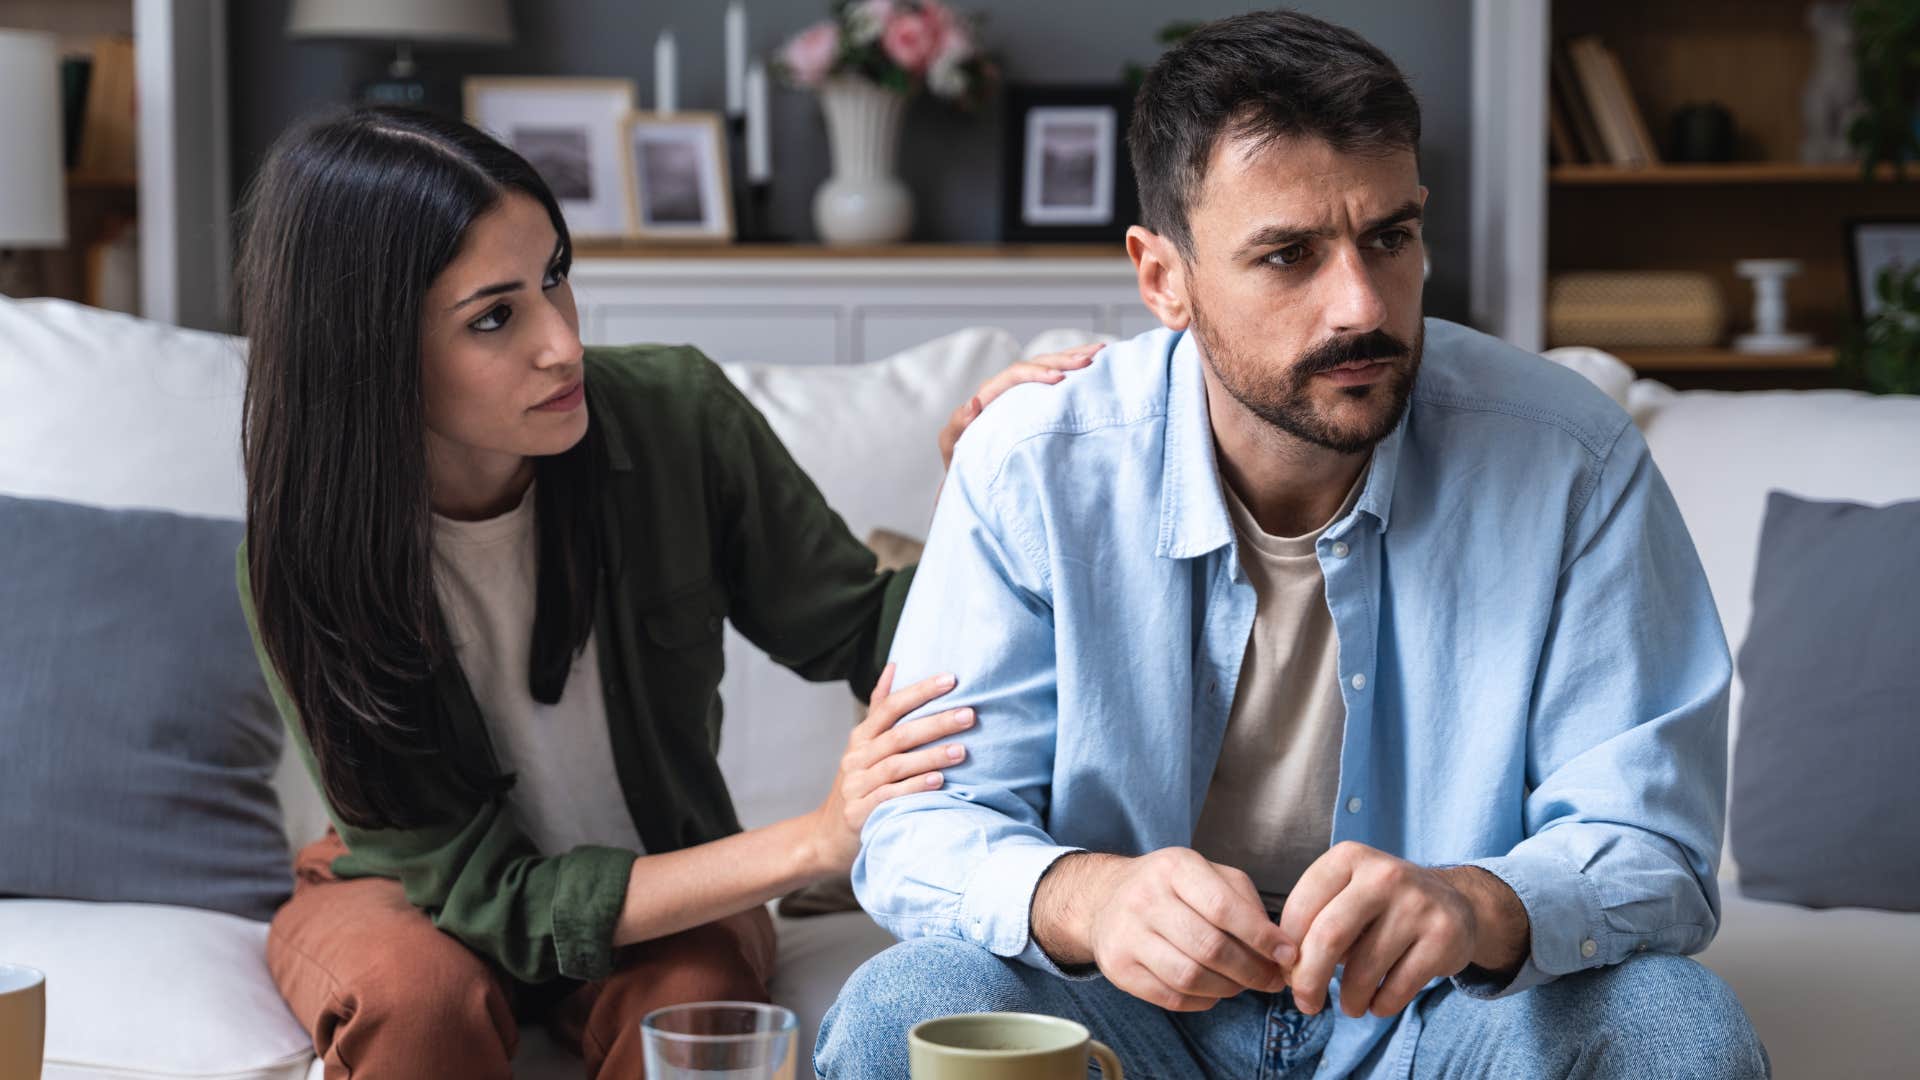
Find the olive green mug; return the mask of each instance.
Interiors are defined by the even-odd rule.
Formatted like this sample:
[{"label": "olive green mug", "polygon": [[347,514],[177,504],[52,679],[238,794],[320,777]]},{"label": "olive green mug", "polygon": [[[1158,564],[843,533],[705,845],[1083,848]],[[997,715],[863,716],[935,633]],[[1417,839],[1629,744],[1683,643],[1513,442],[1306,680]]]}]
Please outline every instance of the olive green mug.
[{"label": "olive green mug", "polygon": [[912,1080],[1085,1080],[1089,1055],[1099,1062],[1104,1080],[1122,1080],[1122,1066],[1111,1048],[1093,1039],[1085,1026],[1062,1018],[1024,1013],[981,1013],[957,1015],[926,1021],[914,1026],[909,1033],[910,1073]]},{"label": "olive green mug", "polygon": [[0,1080],[39,1080],[43,1061],[45,1017],[45,977],[40,971],[22,966],[0,963]]}]

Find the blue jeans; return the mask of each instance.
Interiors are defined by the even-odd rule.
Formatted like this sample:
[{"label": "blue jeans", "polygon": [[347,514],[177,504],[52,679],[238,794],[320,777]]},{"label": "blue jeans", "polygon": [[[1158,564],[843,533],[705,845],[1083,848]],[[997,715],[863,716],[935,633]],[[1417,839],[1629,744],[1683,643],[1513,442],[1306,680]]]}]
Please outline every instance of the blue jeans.
[{"label": "blue jeans", "polygon": [[[1001,1010],[1050,1014],[1077,1020],[1114,1049],[1125,1065],[1127,1080],[1308,1080],[1338,1020],[1332,1008],[1312,1017],[1295,1010],[1290,993],[1247,992],[1201,1013],[1169,1013],[1125,994],[1103,979],[1074,983],[1001,958],[954,938],[922,938],[902,942],[867,962],[853,975],[822,1022],[814,1067],[824,1080],[904,1080],[908,1075],[906,1032],[921,1020],[958,1013]],[[1422,1021],[1416,1043],[1384,1038],[1359,1073],[1365,1077],[1466,1078],[1752,1078],[1770,1075],[1766,1055],[1735,995],[1714,973],[1684,957],[1646,952],[1614,966],[1568,976],[1509,998],[1490,1001],[1472,998],[1443,983],[1415,1001]]]}]

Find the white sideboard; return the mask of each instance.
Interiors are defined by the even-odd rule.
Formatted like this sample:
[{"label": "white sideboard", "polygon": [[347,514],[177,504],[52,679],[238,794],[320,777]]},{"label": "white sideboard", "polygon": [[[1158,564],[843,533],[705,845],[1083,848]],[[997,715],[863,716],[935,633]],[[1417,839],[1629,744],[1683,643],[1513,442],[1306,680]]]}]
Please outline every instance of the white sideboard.
[{"label": "white sideboard", "polygon": [[809,246],[741,245],[705,249],[582,246],[571,277],[587,344],[694,343],[717,361],[759,363],[851,363],[876,360],[965,327],[986,325],[1004,328],[1023,341],[1047,329],[1067,327],[1125,337],[1159,325],[1140,300],[1132,265],[1117,245],[1107,248],[1076,247],[907,245],[849,250]]}]

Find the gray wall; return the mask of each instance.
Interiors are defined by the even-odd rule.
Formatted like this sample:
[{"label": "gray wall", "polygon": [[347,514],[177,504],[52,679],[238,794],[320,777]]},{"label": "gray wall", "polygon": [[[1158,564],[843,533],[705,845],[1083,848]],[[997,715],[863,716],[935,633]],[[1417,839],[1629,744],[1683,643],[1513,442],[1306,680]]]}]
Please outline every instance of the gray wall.
[{"label": "gray wall", "polygon": [[[651,46],[660,29],[673,27],[680,47],[681,107],[718,109],[723,101],[722,4],[717,0],[516,0],[516,43],[505,49],[421,54],[421,70],[432,78],[439,103],[458,112],[458,77],[471,74],[626,76],[637,80],[643,104],[652,96]],[[1428,313],[1463,320],[1467,307],[1467,245],[1470,0],[1303,0],[1295,6],[1354,28],[1390,53],[1407,73],[1424,106],[1423,178],[1432,191],[1426,231],[1435,269],[1427,291]],[[1153,34],[1169,20],[1215,18],[1267,4],[1190,0],[1176,5],[1145,0],[956,0],[956,7],[985,15],[984,43],[997,52],[1010,82],[1118,82],[1125,61],[1150,61],[1159,52]],[[379,72],[385,60],[379,48],[290,41],[283,36],[288,0],[246,0],[229,4],[233,141],[237,191],[242,191],[269,142],[289,123],[310,109],[348,100],[356,83]],[[900,172],[917,197],[914,240],[987,242],[997,235],[999,216],[999,131],[992,110],[966,116],[924,100],[916,102],[903,137]],[[774,91],[774,225],[795,238],[812,238],[809,208],[812,192],[830,168],[823,126],[811,95],[781,87]],[[749,0],[751,48],[764,52],[827,12],[827,0]]]}]

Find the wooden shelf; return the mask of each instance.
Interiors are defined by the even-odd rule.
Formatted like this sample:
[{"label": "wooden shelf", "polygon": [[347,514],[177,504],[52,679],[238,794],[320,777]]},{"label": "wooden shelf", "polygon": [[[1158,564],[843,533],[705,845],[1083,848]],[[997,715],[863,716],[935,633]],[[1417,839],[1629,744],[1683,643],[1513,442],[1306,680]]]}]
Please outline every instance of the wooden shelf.
[{"label": "wooden shelf", "polygon": [[69,190],[135,191],[139,183],[136,177],[129,176],[123,177],[70,172],[66,176],[66,184]]},{"label": "wooden shelf", "polygon": [[1832,369],[1836,362],[1836,351],[1830,347],[1817,347],[1808,351],[1779,354],[1744,353],[1722,348],[1622,348],[1609,351],[1639,372],[1786,371],[1811,371]]},{"label": "wooden shelf", "polygon": [[685,259],[782,259],[807,260],[858,259],[1019,259],[1126,260],[1126,252],[1122,244],[972,244],[907,243],[883,245],[833,246],[819,244],[719,243],[669,243],[611,239],[581,239],[575,246],[576,258]]},{"label": "wooden shelf", "polygon": [[[1836,184],[1863,183],[1862,170],[1858,164],[1808,165],[1786,162],[1736,162],[1732,163],[1662,165],[1634,168],[1606,165],[1562,165],[1553,167],[1549,174],[1550,183],[1562,186],[1624,186],[1774,184]],[[1892,166],[1883,164],[1876,169],[1875,181],[1896,181]],[[1920,181],[1920,164],[1908,170],[1907,182]]]}]

